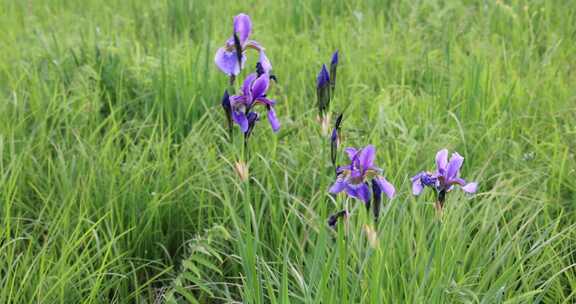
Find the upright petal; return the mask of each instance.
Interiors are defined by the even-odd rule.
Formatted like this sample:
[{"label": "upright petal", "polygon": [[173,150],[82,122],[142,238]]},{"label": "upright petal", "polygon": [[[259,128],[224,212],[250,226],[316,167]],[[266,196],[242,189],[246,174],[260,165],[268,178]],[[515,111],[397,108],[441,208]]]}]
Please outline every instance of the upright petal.
[{"label": "upright petal", "polygon": [[251,92],[251,88],[253,83],[258,77],[256,73],[251,73],[245,79],[241,88],[243,95],[247,97],[250,101],[252,99]]},{"label": "upright petal", "polygon": [[265,73],[260,76],[254,81],[251,90],[253,100],[254,99],[261,97],[263,97],[266,93],[268,89],[269,83],[269,75]]},{"label": "upright petal", "polygon": [[458,176],[459,171],[463,163],[464,159],[463,157],[456,152],[454,153],[453,153],[448,164],[447,173],[447,175],[448,179],[452,179]]},{"label": "upright petal", "polygon": [[[216,53],[215,58],[215,63],[221,71],[230,76],[235,75],[233,76],[240,74],[241,67],[238,61],[237,55],[235,51],[228,51],[224,48],[219,48]],[[244,55],[242,58],[243,64],[246,59]]]},{"label": "upright petal", "polygon": [[437,169],[440,174],[444,174],[445,173],[448,161],[448,151],[447,149],[443,149],[439,151],[438,151],[436,155],[436,161]]},{"label": "upright petal", "polygon": [[251,35],[252,25],[251,20],[249,16],[243,13],[241,13],[234,17],[234,32],[238,34],[238,38],[239,37],[242,44],[243,44],[248,40],[250,35]]},{"label": "upright petal", "polygon": [[268,111],[267,115],[268,119],[273,131],[276,132],[280,129],[280,123],[276,116],[276,114],[273,107],[269,106],[271,107],[268,107]]},{"label": "upright petal", "polygon": [[351,162],[352,161],[353,161],[356,156],[358,152],[356,148],[350,147],[348,147],[343,150],[347,153],[347,154]]},{"label": "upright petal", "polygon": [[412,185],[412,189],[413,195],[417,195],[416,196],[420,195],[423,189],[424,189],[424,185],[422,183],[421,178],[424,173],[425,175],[425,172],[421,172],[411,178]]},{"label": "upright petal", "polygon": [[395,189],[393,185],[389,182],[382,176],[379,176],[376,178],[375,179],[379,186],[382,192],[384,192],[387,196],[390,199],[394,198],[395,194]]},{"label": "upright petal", "polygon": [[468,193],[475,193],[477,190],[478,183],[476,182],[472,182],[462,187],[462,190]]},{"label": "upright petal", "polygon": [[372,167],[375,159],[376,154],[375,153],[375,148],[373,145],[369,145],[365,147],[358,153],[360,153],[358,157],[362,170],[364,170],[368,169]]},{"label": "upright petal", "polygon": [[232,117],[235,122],[240,126],[240,128],[244,133],[248,131],[249,125],[249,124],[248,120],[246,116],[243,112],[233,111],[232,113]]}]

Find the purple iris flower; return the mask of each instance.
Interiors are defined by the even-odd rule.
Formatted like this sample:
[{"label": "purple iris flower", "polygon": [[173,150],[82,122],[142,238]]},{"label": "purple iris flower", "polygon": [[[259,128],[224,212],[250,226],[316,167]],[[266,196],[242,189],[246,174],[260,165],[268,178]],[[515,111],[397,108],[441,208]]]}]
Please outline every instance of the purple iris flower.
[{"label": "purple iris flower", "polygon": [[276,116],[274,109],[275,101],[267,98],[266,94],[268,89],[270,80],[269,75],[265,73],[259,76],[255,72],[247,76],[240,90],[240,95],[234,95],[230,97],[231,112],[231,116],[234,122],[239,125],[242,131],[247,134],[253,127],[259,116],[254,117],[255,112],[251,112],[254,106],[258,105],[262,105],[266,107],[268,120],[274,132],[278,131],[280,127],[280,123]]},{"label": "purple iris flower", "polygon": [[460,169],[464,161],[464,158],[456,152],[451,155],[450,160],[448,160],[448,149],[442,149],[436,153],[436,164],[437,168],[435,172],[421,172],[411,178],[413,194],[416,195],[420,195],[425,187],[430,187],[434,189],[437,194],[438,209],[442,209],[446,193],[450,191],[456,186],[461,187],[464,192],[471,193],[476,193],[478,184],[475,182],[467,183],[464,179],[460,178]]},{"label": "purple iris flower", "polygon": [[351,162],[349,165],[341,167],[337,169],[338,174],[336,182],[331,187],[329,192],[336,194],[345,191],[349,196],[362,200],[369,208],[371,192],[368,182],[372,181],[376,185],[377,189],[386,194],[389,199],[393,198],[395,194],[395,189],[393,185],[385,179],[382,175],[383,170],[374,165],[375,155],[375,146],[369,145],[360,150],[350,147],[345,149]]},{"label": "purple iris flower", "polygon": [[252,31],[252,25],[250,17],[248,15],[241,13],[234,17],[233,35],[226,42],[225,46],[218,49],[215,56],[215,62],[222,72],[230,76],[234,76],[238,75],[244,66],[246,60],[245,51],[249,48],[256,49],[259,53],[259,59],[258,61],[265,73],[269,73],[271,71],[272,67],[270,62],[264,51],[265,49],[256,41],[249,39]]}]

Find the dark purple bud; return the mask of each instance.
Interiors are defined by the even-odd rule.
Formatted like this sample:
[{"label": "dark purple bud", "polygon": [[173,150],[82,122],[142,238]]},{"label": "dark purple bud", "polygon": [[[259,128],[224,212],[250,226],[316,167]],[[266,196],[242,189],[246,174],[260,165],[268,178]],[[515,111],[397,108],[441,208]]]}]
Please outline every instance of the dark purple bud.
[{"label": "dark purple bud", "polygon": [[332,66],[337,65],[339,60],[339,50],[336,50],[333,54],[332,56],[331,65]]},{"label": "dark purple bud", "polygon": [[381,188],[376,179],[372,179],[372,183],[373,201],[374,201],[373,208],[372,210],[374,215],[375,221],[378,221],[380,211],[382,194]]},{"label": "dark purple bud", "polygon": [[335,229],[339,219],[342,218],[346,218],[347,214],[347,212],[346,210],[342,210],[330,216],[327,222],[328,222],[328,224],[331,228]]},{"label": "dark purple bud", "polygon": [[336,120],[335,125],[332,131],[331,138],[331,160],[333,165],[336,166],[336,164],[337,152],[340,140],[340,132],[341,124],[343,116],[343,113],[340,113]]},{"label": "dark purple bud", "polygon": [[317,77],[317,90],[318,106],[321,117],[328,108],[330,97],[330,76],[327,69],[325,65],[323,65],[322,68]]},{"label": "dark purple bud", "polygon": [[330,80],[330,76],[326,67],[327,66],[323,64],[321,70],[318,75],[317,78],[317,88],[323,88],[328,84]]},{"label": "dark purple bud", "polygon": [[247,115],[248,125],[248,129],[245,133],[245,139],[247,140],[252,132],[254,127],[256,123],[259,119],[259,116],[257,112],[249,112]]},{"label": "dark purple bud", "polygon": [[227,115],[231,117],[231,106],[229,96],[229,94],[226,89],[223,96],[221,104],[225,111]]},{"label": "dark purple bud", "polygon": [[337,49],[333,54],[330,67],[330,87],[332,97],[335,88],[337,71],[337,67],[339,60],[339,52]]},{"label": "dark purple bud", "polygon": [[232,110],[229,97],[227,90],[226,89],[222,98],[221,104],[225,112],[227,123],[228,130],[230,138],[231,140],[232,132],[233,121],[232,118]]}]

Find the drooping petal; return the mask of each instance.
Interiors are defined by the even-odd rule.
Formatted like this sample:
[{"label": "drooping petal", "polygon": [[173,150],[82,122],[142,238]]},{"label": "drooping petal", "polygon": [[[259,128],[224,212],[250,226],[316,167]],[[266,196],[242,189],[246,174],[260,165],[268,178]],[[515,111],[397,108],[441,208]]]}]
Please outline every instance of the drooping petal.
[{"label": "drooping petal", "polygon": [[248,131],[249,125],[248,119],[247,119],[246,115],[242,112],[237,111],[233,111],[232,113],[232,117],[235,122],[240,126],[240,128],[244,133]]},{"label": "drooping petal", "polygon": [[247,97],[250,101],[252,99],[251,90],[251,88],[254,82],[258,77],[259,76],[255,73],[250,73],[245,79],[243,83],[241,88],[243,95]]},{"label": "drooping petal", "polygon": [[417,195],[416,196],[420,195],[423,189],[424,189],[424,185],[422,183],[421,178],[423,174],[427,174],[425,172],[421,172],[411,178],[412,185],[412,189],[413,195]]},{"label": "drooping petal", "polygon": [[440,174],[444,174],[445,173],[448,161],[448,151],[447,149],[443,149],[439,151],[438,151],[436,155],[436,163],[437,169]]},{"label": "drooping petal", "polygon": [[358,152],[356,148],[350,147],[348,147],[344,149],[344,150],[347,154],[351,162],[352,161],[353,161]]},{"label": "drooping petal", "polygon": [[247,102],[247,100],[246,96],[242,95],[232,95],[234,96],[230,96],[230,103],[232,108],[237,108],[241,106],[245,106]]},{"label": "drooping petal", "polygon": [[462,190],[468,193],[475,193],[477,190],[478,183],[476,182],[472,182],[462,187]]},{"label": "drooping petal", "polygon": [[382,192],[384,192],[387,196],[390,199],[394,198],[395,194],[395,189],[393,185],[382,176],[379,176],[375,178]]},{"label": "drooping petal", "polygon": [[447,170],[447,177],[449,180],[457,177],[464,160],[464,158],[456,152],[451,155]]},{"label": "drooping petal", "polygon": [[265,49],[260,43],[254,40],[248,40],[247,42],[246,40],[245,47],[246,49],[250,48],[255,50],[259,52],[264,51]]},{"label": "drooping petal", "polygon": [[280,123],[276,116],[276,114],[273,107],[269,106],[271,107],[268,107],[268,111],[267,115],[268,119],[273,131],[276,132],[280,129]]},{"label": "drooping petal", "polygon": [[260,76],[253,82],[251,90],[253,100],[260,97],[263,97],[266,93],[268,89],[269,83],[269,75],[265,73]]},{"label": "drooping petal", "polygon": [[[241,69],[241,65],[238,63],[238,59],[236,51],[228,51],[224,48],[219,48],[216,53],[215,58],[215,63],[221,71],[230,76],[235,76],[239,74]],[[245,63],[246,57],[242,54],[242,65]]]},{"label": "drooping petal", "polygon": [[259,59],[258,63],[259,62],[263,72],[268,74],[271,72],[272,68],[271,62],[270,61],[263,50],[261,50],[260,52]]},{"label": "drooping petal", "polygon": [[370,191],[368,186],[364,183],[360,184],[362,185],[355,185],[354,187],[348,186],[347,186],[345,190],[347,194],[353,197],[361,200],[367,204],[370,200]]},{"label": "drooping petal", "polygon": [[347,182],[342,178],[338,178],[334,184],[330,187],[329,192],[335,194],[339,193],[345,190],[347,186]]},{"label": "drooping petal", "polygon": [[260,98],[256,98],[255,101],[257,103],[266,106],[273,106],[277,103],[275,102],[277,101],[273,100],[263,97],[258,97]]},{"label": "drooping petal", "polygon": [[252,25],[251,20],[249,16],[243,13],[241,13],[234,17],[234,32],[237,33],[241,43],[244,44],[249,38],[251,34],[252,29]]},{"label": "drooping petal", "polygon": [[373,167],[374,162],[376,154],[374,145],[369,145],[365,147],[359,152],[358,160],[363,171],[370,168]]}]

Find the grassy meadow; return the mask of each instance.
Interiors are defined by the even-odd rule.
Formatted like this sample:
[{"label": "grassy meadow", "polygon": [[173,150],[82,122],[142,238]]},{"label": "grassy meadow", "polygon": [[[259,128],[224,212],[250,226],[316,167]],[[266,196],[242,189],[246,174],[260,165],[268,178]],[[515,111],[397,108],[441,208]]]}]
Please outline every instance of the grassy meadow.
[{"label": "grassy meadow", "polygon": [[[548,0],[438,0],[420,1],[364,0],[268,1],[260,0],[128,0],[122,1],[0,0],[0,303],[576,303],[576,1]],[[230,142],[221,100],[229,78],[214,65],[214,53],[230,37],[233,17],[242,11],[252,17],[254,38],[264,45],[278,81],[270,91],[282,129],[274,134],[265,118],[256,125],[249,144],[249,153],[244,153],[240,129],[236,126]],[[398,192],[393,200],[384,199],[379,221],[356,200],[327,193],[334,180],[329,137],[321,132],[316,104],[316,75],[337,48],[340,52],[337,83],[330,110],[344,113],[342,147],[375,145],[378,164]],[[410,176],[434,168],[434,154],[444,147],[465,157],[461,175],[480,184],[476,195],[451,191],[441,218],[435,213],[433,192],[412,196]],[[334,230],[327,226],[328,216],[348,205],[355,212]],[[250,179],[243,182],[233,168],[242,155],[247,155]],[[238,78],[236,89],[256,63],[257,53],[249,53],[246,68]],[[337,161],[343,164],[347,158],[340,148]]]}]

